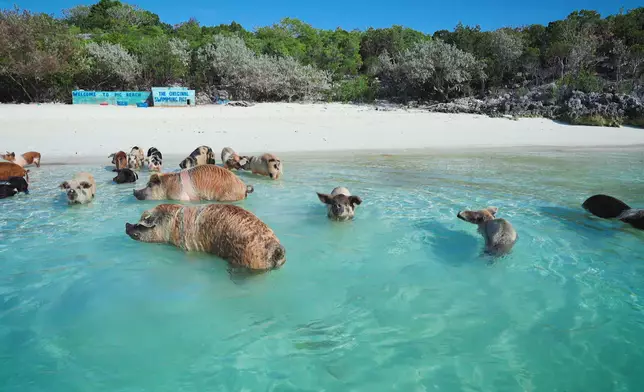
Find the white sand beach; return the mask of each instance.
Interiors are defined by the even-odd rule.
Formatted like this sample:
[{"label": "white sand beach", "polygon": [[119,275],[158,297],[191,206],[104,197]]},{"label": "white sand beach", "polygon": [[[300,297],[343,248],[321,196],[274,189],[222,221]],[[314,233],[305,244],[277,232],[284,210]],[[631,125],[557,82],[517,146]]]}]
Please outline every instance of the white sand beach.
[{"label": "white sand beach", "polygon": [[126,150],[137,144],[146,149],[153,146],[169,155],[185,156],[202,143],[211,146],[218,154],[224,146],[229,146],[242,153],[362,150],[386,152],[413,149],[446,149],[532,147],[610,147],[644,145],[644,130],[630,127],[610,128],[565,125],[546,119],[524,119],[490,118],[478,115],[430,113],[417,110],[377,110],[372,106],[361,106],[338,104],[323,104],[269,103],[245,108],[213,105],[188,108],[147,108],[52,104],[32,105],[0,105],[1,142],[0,149],[20,153],[33,150],[41,152],[44,162],[62,158],[69,159],[106,156],[118,150]]}]

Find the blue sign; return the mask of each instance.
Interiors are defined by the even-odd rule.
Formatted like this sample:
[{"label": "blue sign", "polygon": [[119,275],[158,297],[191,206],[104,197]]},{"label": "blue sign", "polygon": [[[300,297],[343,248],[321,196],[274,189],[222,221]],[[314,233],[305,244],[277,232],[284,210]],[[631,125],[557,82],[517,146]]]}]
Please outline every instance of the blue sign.
[{"label": "blue sign", "polygon": [[195,94],[195,90],[189,90],[184,87],[152,87],[152,97],[154,106],[196,106]]},{"label": "blue sign", "polygon": [[150,92],[130,91],[117,91],[113,92],[101,91],[94,91],[76,90],[72,92],[72,104],[89,104],[98,105],[102,104],[124,106],[135,106],[139,103],[147,102],[151,96]]}]

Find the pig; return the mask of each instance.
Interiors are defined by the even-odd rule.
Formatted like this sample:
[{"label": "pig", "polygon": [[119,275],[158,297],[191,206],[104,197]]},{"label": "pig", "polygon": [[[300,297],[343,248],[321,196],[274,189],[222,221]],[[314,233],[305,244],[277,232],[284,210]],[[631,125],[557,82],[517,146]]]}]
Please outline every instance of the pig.
[{"label": "pig", "polygon": [[502,218],[496,218],[495,216],[498,211],[497,207],[488,207],[479,211],[469,210],[460,211],[456,216],[460,219],[478,226],[478,232],[485,238],[485,252],[490,255],[499,256],[509,253],[519,237],[510,222]]},{"label": "pig", "polygon": [[132,183],[137,181],[138,179],[138,174],[134,171],[128,168],[124,168],[117,171],[118,174],[113,179],[114,182],[118,184],[128,183]]},{"label": "pig", "polygon": [[162,158],[163,160],[162,154],[159,150],[152,146],[148,151],[146,160],[148,165],[148,170],[152,171],[156,171],[160,172],[162,169]]},{"label": "pig", "polygon": [[108,158],[112,158],[112,164],[115,164],[116,168],[112,171],[118,171],[121,169],[127,168],[128,166],[128,158],[127,154],[123,151],[119,151],[116,153],[111,154]]},{"label": "pig", "polygon": [[18,156],[16,156],[15,152],[6,152],[6,154],[0,156],[0,158],[4,159],[10,162],[12,162],[22,167],[33,164],[35,164],[39,169],[40,165],[41,154],[39,152],[31,151]]},{"label": "pig", "polygon": [[138,190],[134,190],[134,196],[140,200],[169,200],[192,201],[204,200],[225,201],[238,201],[244,199],[255,189],[250,185],[245,185],[243,181],[230,171],[216,165],[206,164],[189,169],[185,169],[178,173],[155,173],[151,175],[145,188]]},{"label": "pig", "polygon": [[11,197],[20,192],[27,194],[29,193],[27,181],[22,177],[11,177],[5,181],[0,181],[0,199]]},{"label": "pig", "polygon": [[617,219],[632,226],[633,227],[640,230],[644,230],[644,209],[634,209],[622,201],[611,196],[599,194],[598,195],[594,195],[583,202],[582,208],[594,215],[601,218],[608,219]]},{"label": "pig", "polygon": [[185,206],[177,204],[162,204],[144,212],[136,224],[125,223],[125,231],[129,237],[139,242],[171,244],[184,250],[211,253],[227,261],[234,266],[244,267],[253,270],[269,270],[281,267],[286,261],[286,251],[272,230],[252,213],[240,207],[229,204],[214,204],[194,206]]},{"label": "pig", "polygon": [[233,169],[240,170],[246,163],[247,159],[239,156],[233,149],[229,147],[225,147],[221,153],[221,158],[224,168],[231,170]]},{"label": "pig", "polygon": [[331,194],[327,194],[317,193],[319,200],[327,206],[327,214],[328,218],[338,221],[344,221],[353,219],[355,214],[355,206],[362,204],[362,199],[358,196],[353,196],[346,187],[337,187],[332,190]]},{"label": "pig", "polygon": [[11,177],[24,177],[28,183],[29,180],[29,170],[25,169],[19,165],[15,164],[11,162],[0,162],[0,180],[7,180]]},{"label": "pig", "polygon": [[215,155],[213,151],[210,147],[204,145],[199,147],[198,147],[185,159],[179,164],[180,168],[185,169],[191,168],[200,165],[210,164],[215,165]]},{"label": "pig", "polygon": [[65,190],[69,204],[85,204],[89,203],[94,199],[96,192],[96,183],[93,176],[89,173],[81,172],[74,175],[72,179],[59,184],[61,189]]},{"label": "pig", "polygon": [[260,156],[242,156],[241,159],[246,160],[242,166],[242,170],[252,171],[252,173],[270,177],[271,179],[276,180],[282,176],[283,172],[283,167],[280,159],[272,154],[267,153]]}]

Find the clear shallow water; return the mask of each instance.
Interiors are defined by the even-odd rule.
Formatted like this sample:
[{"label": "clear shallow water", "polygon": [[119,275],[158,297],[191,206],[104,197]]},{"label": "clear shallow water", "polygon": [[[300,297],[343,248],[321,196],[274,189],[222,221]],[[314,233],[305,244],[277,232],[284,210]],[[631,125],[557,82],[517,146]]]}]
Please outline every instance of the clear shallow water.
[{"label": "clear shallow water", "polygon": [[[587,196],[601,192],[611,194],[634,206],[644,207],[644,152],[569,152],[483,154],[479,153],[309,158],[284,156],[285,179],[277,182],[242,174],[256,192],[239,204],[255,213],[275,230],[287,250],[287,264],[277,271],[252,277],[229,271],[225,263],[209,255],[184,253],[170,246],[136,243],[124,234],[124,223],[136,221],[142,212],[158,203],[134,200],[132,184],[115,185],[103,164],[32,168],[31,194],[0,201],[0,391],[172,391],[239,390],[314,391],[356,390],[373,391],[644,391],[644,234],[622,224],[590,217],[579,206]],[[494,263],[481,256],[483,241],[472,226],[455,218],[459,209],[499,206],[499,216],[511,220],[520,237],[511,255]],[[314,191],[329,192],[336,185],[345,185],[364,199],[354,222],[330,223]],[[79,170],[91,170],[98,182],[98,196],[91,205],[68,207],[57,185]],[[141,187],[149,175],[145,171],[136,187]]]}]

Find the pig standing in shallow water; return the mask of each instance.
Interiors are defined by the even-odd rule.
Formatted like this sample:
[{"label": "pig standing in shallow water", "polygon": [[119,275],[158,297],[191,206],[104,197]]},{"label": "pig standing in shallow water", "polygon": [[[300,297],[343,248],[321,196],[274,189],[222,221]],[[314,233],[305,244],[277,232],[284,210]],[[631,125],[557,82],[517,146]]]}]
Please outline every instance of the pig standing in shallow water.
[{"label": "pig standing in shallow water", "polygon": [[254,174],[259,174],[265,176],[269,176],[271,179],[276,180],[282,177],[283,171],[283,167],[280,159],[276,156],[272,154],[267,153],[260,156],[243,156],[239,158],[245,162],[240,166],[244,170],[249,170]]},{"label": "pig standing in shallow water", "polygon": [[215,155],[212,149],[208,146],[204,145],[196,148],[188,157],[181,161],[179,165],[181,169],[187,169],[201,165],[211,164],[214,165],[215,163]]},{"label": "pig standing in shallow water", "polygon": [[240,170],[246,163],[247,159],[239,156],[233,149],[229,147],[225,147],[221,153],[221,158],[224,168],[231,170],[233,169]]},{"label": "pig standing in shallow water", "polygon": [[12,177],[24,177],[29,182],[29,175],[28,177],[29,170],[25,169],[18,165],[11,162],[0,162],[0,180],[7,180]]},{"label": "pig standing in shallow water", "polygon": [[1,158],[14,163],[22,167],[33,164],[35,164],[39,169],[40,165],[41,154],[35,151],[31,151],[25,153],[21,155],[16,156],[15,152],[8,152],[0,157]]},{"label": "pig standing in shallow water", "polygon": [[7,181],[0,181],[0,199],[11,197],[20,192],[27,194],[29,193],[27,181],[22,177],[10,177]]},{"label": "pig standing in shallow water", "polygon": [[148,151],[146,160],[148,165],[148,169],[151,171],[156,171],[160,172],[162,169],[162,162],[163,158],[162,154],[159,150],[152,146]]},{"label": "pig standing in shallow water", "polygon": [[142,149],[135,145],[131,150],[127,157],[128,161],[128,168],[135,170],[140,170],[143,165],[145,157]]},{"label": "pig standing in shallow water", "polygon": [[238,201],[243,199],[253,192],[253,186],[245,185],[243,181],[228,170],[215,165],[207,164],[184,170],[178,173],[156,173],[151,175],[146,188],[134,191],[134,196],[140,200],[170,200],[193,201],[205,200],[224,201]]},{"label": "pig standing in shallow water", "polygon": [[116,153],[111,154],[108,158],[112,158],[112,164],[115,164],[116,168],[116,169],[112,171],[117,171],[128,167],[128,159],[127,154],[123,151],[119,151]]},{"label": "pig standing in shallow water", "polygon": [[252,213],[240,207],[228,204],[214,204],[198,206],[184,206],[176,204],[161,204],[155,208],[145,211],[137,224],[126,223],[126,234],[136,241],[151,243],[164,243],[171,244],[187,251],[196,251],[207,252],[220,257],[234,265],[255,270],[267,270],[280,267],[286,261],[285,250],[272,230]]},{"label": "pig standing in shallow water", "polygon": [[335,187],[330,195],[326,194],[317,193],[319,200],[327,205],[327,214],[330,219],[341,221],[349,220],[354,218],[355,210],[355,205],[360,205],[362,202],[361,198],[357,196],[352,196],[348,189],[344,187]]}]

